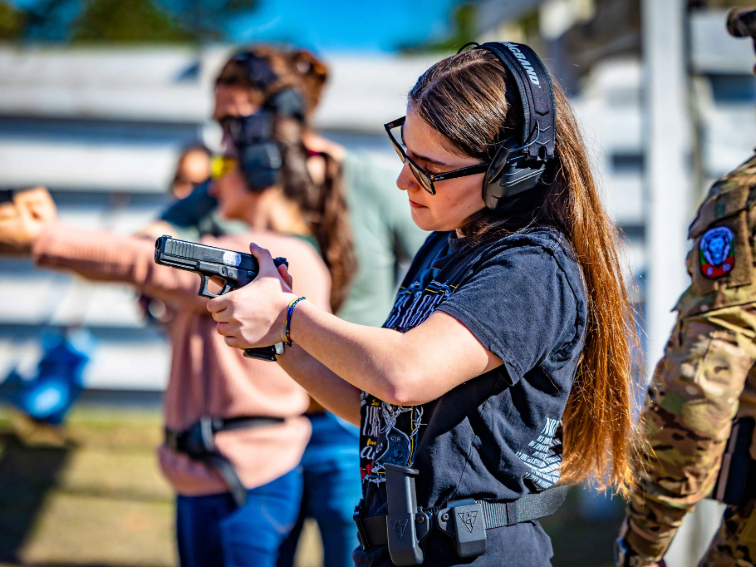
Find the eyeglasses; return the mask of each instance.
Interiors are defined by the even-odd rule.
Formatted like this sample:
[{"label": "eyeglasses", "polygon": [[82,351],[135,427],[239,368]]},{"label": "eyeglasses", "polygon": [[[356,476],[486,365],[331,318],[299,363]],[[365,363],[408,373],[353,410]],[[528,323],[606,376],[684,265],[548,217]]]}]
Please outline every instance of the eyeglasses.
[{"label": "eyeglasses", "polygon": [[226,175],[238,165],[238,160],[234,157],[223,155],[214,155],[211,160],[211,176],[212,180],[216,180]]},{"label": "eyeglasses", "polygon": [[405,147],[403,143],[402,129],[406,116],[385,124],[384,126],[395,150],[403,163],[408,164],[414,176],[423,189],[424,189],[432,195],[436,195],[435,182],[483,173],[489,168],[489,163],[475,165],[437,174],[431,174],[427,172],[407,156]]}]

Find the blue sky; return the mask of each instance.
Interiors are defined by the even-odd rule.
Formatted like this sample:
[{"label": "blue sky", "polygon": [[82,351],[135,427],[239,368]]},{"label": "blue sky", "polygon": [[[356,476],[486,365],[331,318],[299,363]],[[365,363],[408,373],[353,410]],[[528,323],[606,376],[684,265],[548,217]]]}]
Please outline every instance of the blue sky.
[{"label": "blue sky", "polygon": [[[253,12],[230,23],[227,31],[231,40],[240,43],[256,41],[283,41],[320,51],[336,52],[343,51],[376,52],[392,52],[399,46],[418,44],[430,39],[443,39],[449,33],[452,9],[460,0],[259,0],[259,7]],[[12,4],[24,7],[32,6],[41,0],[10,0]],[[76,9],[77,2],[72,2],[66,13]],[[171,0],[157,0],[158,3],[170,4]]]},{"label": "blue sky", "polygon": [[443,38],[448,31],[452,7],[457,3],[453,0],[380,0],[376,1],[354,0],[262,0],[256,12],[235,22],[230,30],[232,37],[241,42],[260,40],[282,40],[322,51],[392,51],[402,44],[419,43],[430,38]]}]

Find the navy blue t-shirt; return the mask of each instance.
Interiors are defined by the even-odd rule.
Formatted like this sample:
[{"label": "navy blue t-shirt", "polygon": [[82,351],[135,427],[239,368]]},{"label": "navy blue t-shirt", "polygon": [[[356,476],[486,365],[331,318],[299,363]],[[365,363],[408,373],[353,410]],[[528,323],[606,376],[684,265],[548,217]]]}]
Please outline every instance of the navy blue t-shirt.
[{"label": "navy blue t-shirt", "polygon": [[[432,234],[417,255],[399,291],[385,327],[405,332],[419,325],[438,309],[458,319],[485,347],[501,359],[504,365],[457,387],[432,402],[410,408],[385,403],[366,392],[362,393],[360,451],[365,515],[387,514],[383,464],[392,463],[420,470],[416,481],[418,506],[441,506],[454,499],[469,498],[508,501],[551,487],[559,480],[561,460],[561,419],[573,382],[584,344],[587,310],[587,298],[580,270],[567,239],[554,228],[538,228],[521,231],[486,244],[471,243],[448,232]],[[507,567],[544,567],[552,555],[550,540],[536,521],[487,531],[487,554],[470,563],[457,558],[451,539],[434,529],[424,542],[426,565],[468,564]],[[356,566],[391,566],[385,545],[354,553]]]}]

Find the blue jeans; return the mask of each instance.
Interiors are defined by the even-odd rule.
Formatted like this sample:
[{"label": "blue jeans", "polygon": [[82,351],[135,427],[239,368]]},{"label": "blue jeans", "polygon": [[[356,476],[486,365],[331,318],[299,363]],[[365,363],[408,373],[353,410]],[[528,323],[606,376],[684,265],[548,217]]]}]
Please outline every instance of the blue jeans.
[{"label": "blue jeans", "polygon": [[300,515],[297,524],[283,543],[277,567],[291,567],[305,517],[314,518],[317,522],[323,542],[324,554],[324,567],[353,567],[352,552],[358,545],[356,527],[352,518],[354,508],[361,498],[361,483],[359,469],[359,459],[358,428],[340,420],[330,413],[309,415],[312,425],[312,436],[302,459],[304,490]]},{"label": "blue jeans", "polygon": [[247,499],[244,507],[238,508],[229,493],[201,496],[178,496],[176,504],[176,526],[180,567],[271,567],[275,565],[279,547],[297,521],[302,495],[302,477],[301,466],[294,470],[265,485],[247,491]]}]

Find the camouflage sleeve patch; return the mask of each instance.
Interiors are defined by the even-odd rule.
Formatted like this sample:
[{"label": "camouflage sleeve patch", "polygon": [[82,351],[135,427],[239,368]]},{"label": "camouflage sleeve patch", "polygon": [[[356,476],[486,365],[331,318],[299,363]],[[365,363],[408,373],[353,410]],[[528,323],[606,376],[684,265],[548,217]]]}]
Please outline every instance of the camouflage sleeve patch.
[{"label": "camouflage sleeve patch", "polygon": [[756,223],[756,157],[755,155],[737,169],[712,185],[698,211],[695,219],[689,229],[689,238],[694,242],[686,262],[687,269],[692,279],[692,285],[680,299],[676,308],[683,316],[694,315],[722,308],[756,301],[756,278],[754,274],[754,250],[756,246],[753,236],[753,228]]},{"label": "camouflage sleeve patch", "polygon": [[692,270],[693,287],[699,295],[704,296],[713,292],[749,285],[753,282],[753,262],[748,219],[747,203],[751,188],[746,185],[740,185],[709,199],[700,208],[697,216],[689,231],[689,238],[694,239],[694,248],[699,251],[698,268]]},{"label": "camouflage sleeve patch", "polygon": [[662,359],[657,366],[643,413],[646,447],[643,457],[637,466],[640,484],[631,494],[628,507],[629,530],[626,536],[627,544],[650,564],[662,557],[685,514],[712,491],[746,377],[756,361],[756,344],[752,338],[756,329],[756,304],[747,304],[689,317],[680,317]]}]

